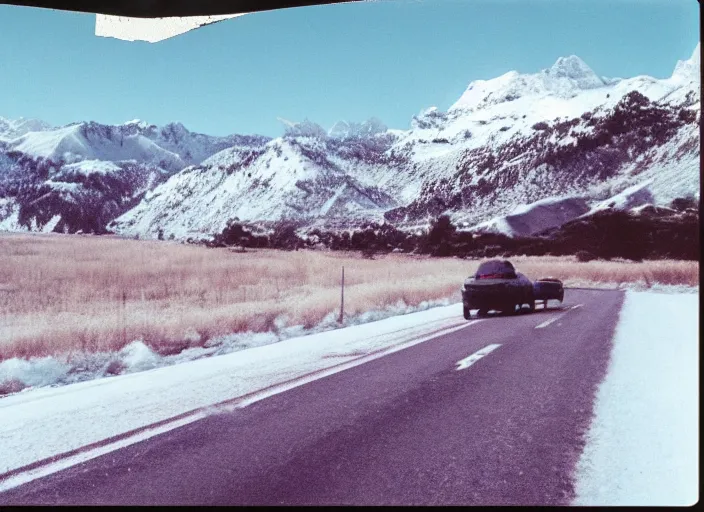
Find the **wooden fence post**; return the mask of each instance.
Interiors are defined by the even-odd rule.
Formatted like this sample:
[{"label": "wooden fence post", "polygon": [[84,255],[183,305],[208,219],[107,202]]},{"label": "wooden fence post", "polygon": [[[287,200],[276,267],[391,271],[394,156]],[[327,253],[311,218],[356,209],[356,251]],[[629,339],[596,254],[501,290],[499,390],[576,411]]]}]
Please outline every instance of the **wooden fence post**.
[{"label": "wooden fence post", "polygon": [[344,266],[342,266],[341,290],[341,303],[340,312],[339,323],[341,324],[343,323],[344,313]]},{"label": "wooden fence post", "polygon": [[122,297],[122,313],[123,311],[122,319],[122,335],[123,347],[126,343],[127,336],[126,333],[126,291],[123,290]]}]

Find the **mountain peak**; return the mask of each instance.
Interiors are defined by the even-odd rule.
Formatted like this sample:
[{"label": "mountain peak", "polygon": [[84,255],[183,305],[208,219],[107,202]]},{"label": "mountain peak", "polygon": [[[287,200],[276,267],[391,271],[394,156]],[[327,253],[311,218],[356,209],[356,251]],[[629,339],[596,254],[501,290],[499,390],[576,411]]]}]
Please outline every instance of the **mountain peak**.
[{"label": "mountain peak", "polygon": [[375,117],[372,117],[361,123],[350,121],[346,121],[342,120],[335,123],[328,133],[332,137],[336,138],[357,137],[367,137],[376,135],[385,132],[389,129],[382,121]]},{"label": "mountain peak", "polygon": [[321,126],[305,118],[303,122],[292,123],[285,128],[285,137],[309,137],[321,139],[327,138],[328,134]]},{"label": "mountain peak", "polygon": [[700,42],[698,42],[689,60],[696,63],[700,63],[700,55],[701,51],[700,46]]},{"label": "mountain peak", "polygon": [[15,119],[7,119],[0,116],[0,138],[12,138],[19,137],[27,133],[32,132],[46,131],[52,128],[49,124],[39,119],[27,118],[22,117]]},{"label": "mountain peak", "polygon": [[566,57],[559,57],[553,66],[548,70],[548,74],[555,78],[567,78],[575,81],[580,88],[590,88],[604,86],[604,82],[582,59],[575,55],[571,55]]},{"label": "mountain peak", "polygon": [[350,125],[347,121],[340,120],[333,125],[328,132],[329,136],[334,137],[346,137],[349,133],[350,129]]},{"label": "mountain peak", "polygon": [[139,119],[136,119],[123,123],[122,126],[128,129],[146,130],[150,127],[150,123]]},{"label": "mountain peak", "polygon": [[698,42],[690,58],[683,61],[679,60],[676,65],[671,78],[676,78],[694,80],[700,79],[700,42]]},{"label": "mountain peak", "polygon": [[461,97],[449,110],[463,109],[469,110],[514,100],[521,97],[545,94],[550,94],[563,97],[572,97],[581,90],[592,89],[605,86],[607,82],[597,75],[582,59],[575,55],[570,55],[565,57],[559,57],[551,68],[532,74],[523,74],[516,71],[510,71],[498,77],[488,80],[476,80],[470,83],[468,87]]},{"label": "mountain peak", "polygon": [[165,127],[164,128],[172,129],[171,130],[183,133],[185,132],[189,132],[189,131],[181,122],[177,121],[175,122],[170,122],[163,126]]},{"label": "mountain peak", "polygon": [[551,73],[557,76],[565,76],[571,78],[578,78],[587,74],[594,73],[591,69],[582,59],[575,55],[565,56],[559,57],[550,69]]}]

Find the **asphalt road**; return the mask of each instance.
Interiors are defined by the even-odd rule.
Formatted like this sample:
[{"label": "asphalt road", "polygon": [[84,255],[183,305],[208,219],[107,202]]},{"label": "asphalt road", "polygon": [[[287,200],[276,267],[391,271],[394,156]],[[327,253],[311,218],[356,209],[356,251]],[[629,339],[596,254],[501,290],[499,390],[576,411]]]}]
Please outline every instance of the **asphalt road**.
[{"label": "asphalt road", "polygon": [[[270,397],[233,412],[217,414],[0,494],[0,504],[52,504],[356,505],[568,505],[574,494],[573,472],[590,422],[596,388],[605,375],[623,294],[616,291],[568,290],[562,308],[514,316],[490,317],[468,327]],[[500,345],[474,362],[465,358],[490,345]]]}]

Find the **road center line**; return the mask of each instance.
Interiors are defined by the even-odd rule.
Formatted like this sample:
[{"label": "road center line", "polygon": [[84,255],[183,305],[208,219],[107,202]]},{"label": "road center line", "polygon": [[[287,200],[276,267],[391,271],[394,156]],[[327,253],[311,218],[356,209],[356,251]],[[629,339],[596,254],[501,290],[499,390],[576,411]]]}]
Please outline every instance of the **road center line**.
[{"label": "road center line", "polygon": [[492,352],[494,350],[501,346],[500,344],[490,344],[469,356],[461,360],[456,363],[458,365],[457,370],[460,370],[468,368],[480,359]]},{"label": "road center line", "polygon": [[556,321],[559,320],[569,313],[569,312],[582,306],[584,304],[579,304],[574,306],[573,306],[567,310],[567,311],[560,315],[544,322],[536,326],[535,328],[538,329],[544,328],[550,325]]},{"label": "road center line", "polygon": [[424,335],[413,337],[406,341],[397,343],[343,363],[339,363],[245,395],[196,409],[173,418],[142,427],[134,431],[63,454],[16,469],[0,475],[0,493],[61,471],[106,454],[184,426],[221,411],[243,408],[264,399],[339,372],[346,370],[424,342],[466,328],[483,320],[474,320],[458,326],[454,326]]}]

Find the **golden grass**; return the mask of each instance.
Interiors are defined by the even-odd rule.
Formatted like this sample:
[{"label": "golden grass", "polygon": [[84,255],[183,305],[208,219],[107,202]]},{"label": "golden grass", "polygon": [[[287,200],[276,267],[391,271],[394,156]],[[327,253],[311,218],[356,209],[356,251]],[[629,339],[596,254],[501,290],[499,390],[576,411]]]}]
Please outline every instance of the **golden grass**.
[{"label": "golden grass", "polygon": [[[315,326],[329,313],[339,311],[341,265],[345,266],[345,312],[348,316],[403,301],[408,305],[449,297],[460,300],[459,287],[463,279],[474,271],[479,261],[391,254],[371,260],[360,258],[357,254],[307,251],[289,252],[262,250],[240,253],[168,242],[126,240],[115,237],[56,235],[1,234],[0,239],[0,358],[42,356],[77,351],[116,350],[138,338],[162,353],[177,352],[189,346],[200,345],[215,336],[236,332],[276,330],[278,318],[285,316],[287,325]],[[567,284],[636,282],[697,285],[699,280],[699,262],[657,261],[640,263],[595,261],[581,264],[572,257],[516,257],[510,259],[530,278],[553,276],[564,280]]]}]

